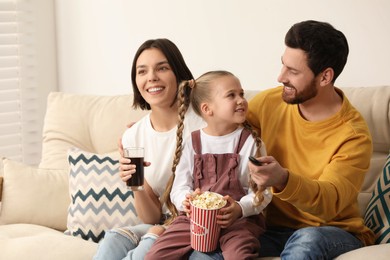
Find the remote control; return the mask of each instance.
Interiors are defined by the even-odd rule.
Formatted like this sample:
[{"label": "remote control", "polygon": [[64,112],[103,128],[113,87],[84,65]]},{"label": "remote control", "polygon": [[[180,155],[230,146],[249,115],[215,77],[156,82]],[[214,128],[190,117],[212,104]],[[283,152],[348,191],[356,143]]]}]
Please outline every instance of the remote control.
[{"label": "remote control", "polygon": [[249,160],[254,164],[257,166],[261,166],[263,164],[259,161],[254,157],[252,156],[249,156]]}]

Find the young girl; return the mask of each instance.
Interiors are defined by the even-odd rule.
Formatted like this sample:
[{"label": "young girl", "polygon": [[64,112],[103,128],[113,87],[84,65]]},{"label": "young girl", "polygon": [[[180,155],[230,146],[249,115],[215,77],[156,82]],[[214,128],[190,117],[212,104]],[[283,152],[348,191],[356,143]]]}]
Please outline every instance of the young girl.
[{"label": "young girl", "polygon": [[[145,259],[180,259],[188,257],[192,250],[190,243],[190,235],[189,202],[196,193],[208,190],[224,195],[229,205],[221,209],[221,214],[217,217],[222,229],[219,241],[224,259],[252,259],[257,257],[260,247],[258,239],[265,229],[264,217],[262,211],[270,201],[272,196],[269,189],[263,189],[250,180],[248,170],[248,157],[254,155],[265,155],[265,149],[256,132],[252,131],[246,120],[246,114],[248,105],[238,78],[229,72],[223,71],[212,71],[203,75],[195,81],[186,81],[179,86],[179,100],[181,104],[179,108],[180,121],[178,125],[178,136],[181,137],[181,128],[188,102],[183,102],[180,98],[190,89],[190,100],[195,113],[201,116],[206,122],[207,126],[200,130],[194,131],[184,144],[182,150],[182,143],[178,141],[174,163],[175,173],[171,179],[164,194],[172,214],[178,216],[152,246]],[[180,211],[179,215],[175,207]]]},{"label": "young girl", "polygon": [[[145,176],[144,191],[134,191],[135,206],[138,216],[145,224],[119,228],[107,231],[104,238],[101,242],[94,258],[95,260],[142,259],[154,241],[156,236],[164,230],[159,226],[155,226],[163,221],[168,212],[161,202],[160,198],[172,173],[172,162],[176,144],[176,133],[178,118],[178,108],[177,95],[179,82],[193,78],[191,73],[176,45],[167,39],[157,39],[144,42],[139,48],[134,57],[131,74],[134,97],[133,106],[151,112],[126,130],[122,138],[123,147],[132,146],[140,146],[145,148],[145,159],[148,165],[145,169]],[[189,135],[192,131],[205,125],[202,119],[190,109],[186,114],[188,121],[184,130],[184,136]],[[135,167],[129,159],[121,158],[121,170],[120,174],[123,181],[128,180],[135,171]]]}]

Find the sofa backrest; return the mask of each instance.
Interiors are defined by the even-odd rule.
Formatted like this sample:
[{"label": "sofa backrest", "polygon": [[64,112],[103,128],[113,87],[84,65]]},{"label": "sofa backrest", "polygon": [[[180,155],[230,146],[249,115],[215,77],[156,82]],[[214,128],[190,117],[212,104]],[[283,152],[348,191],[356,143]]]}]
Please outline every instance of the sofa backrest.
[{"label": "sofa backrest", "polygon": [[379,86],[377,87],[358,87],[342,88],[342,89],[350,101],[366,120],[372,136],[374,152],[385,153],[386,155],[389,153],[390,143],[390,86]]},{"label": "sofa backrest", "polygon": [[[95,153],[110,153],[118,150],[118,141],[128,124],[136,121],[149,111],[136,110],[132,109],[132,95],[108,96],[102,96],[71,94],[54,92],[48,96],[47,109],[44,122],[43,133],[42,159],[40,164],[40,168],[68,168],[67,151],[70,147],[77,147],[83,150]],[[390,86],[381,86],[377,87],[367,87],[341,88],[354,106],[361,112],[367,123],[372,135],[374,151],[371,165],[359,197],[359,201],[363,212],[367,204],[374,186],[390,149]],[[248,101],[259,92],[255,90],[246,90],[245,95]]]},{"label": "sofa backrest", "polygon": [[67,153],[68,149],[72,147],[76,147],[85,151],[102,154],[118,151],[118,141],[128,124],[136,121],[148,112],[146,111],[132,109],[132,95],[107,96],[103,96],[72,94],[57,92],[53,92],[48,95],[46,113],[44,121],[43,132],[42,157],[39,167],[44,168],[48,168],[55,169],[68,168]]},{"label": "sofa backrest", "polygon": [[378,86],[374,87],[361,87],[341,88],[350,101],[365,119],[372,135],[373,147],[373,154],[369,171],[368,171],[360,193],[358,198],[362,215],[363,215],[375,185],[385,163],[387,156],[390,151],[390,86]]}]

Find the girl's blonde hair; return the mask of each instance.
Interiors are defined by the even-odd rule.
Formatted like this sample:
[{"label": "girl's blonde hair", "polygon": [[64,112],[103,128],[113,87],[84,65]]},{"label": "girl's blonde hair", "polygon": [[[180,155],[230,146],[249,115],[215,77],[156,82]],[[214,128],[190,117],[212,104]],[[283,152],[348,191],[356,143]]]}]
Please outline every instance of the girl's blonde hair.
[{"label": "girl's blonde hair", "polygon": [[[190,103],[195,113],[200,116],[202,115],[201,111],[200,104],[206,102],[211,101],[212,97],[211,98],[212,91],[210,91],[211,83],[219,78],[227,76],[235,77],[234,74],[227,71],[210,71],[200,76],[196,81],[190,80],[182,81],[179,86],[178,95],[179,108],[178,119],[178,124],[176,138],[176,147],[172,167],[172,174],[167,184],[166,190],[162,196],[162,203],[166,203],[168,209],[169,209],[173,217],[167,222],[170,223],[178,214],[177,209],[171,201],[170,198],[170,194],[175,176],[176,168],[180,160],[182,152],[184,122],[185,114],[187,111]],[[255,194],[255,200],[254,202],[255,206],[260,205],[263,200],[263,193],[264,189],[260,187],[250,178],[250,187]],[[257,146],[256,156],[260,156],[260,149],[262,142],[258,134],[246,120],[242,125],[251,132]]]}]

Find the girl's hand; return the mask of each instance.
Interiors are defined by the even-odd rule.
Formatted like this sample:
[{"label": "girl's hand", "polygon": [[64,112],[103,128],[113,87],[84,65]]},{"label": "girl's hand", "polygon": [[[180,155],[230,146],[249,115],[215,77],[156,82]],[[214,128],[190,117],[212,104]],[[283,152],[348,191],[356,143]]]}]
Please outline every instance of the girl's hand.
[{"label": "girl's hand", "polygon": [[217,216],[217,222],[221,227],[222,228],[226,228],[230,226],[236,220],[242,216],[242,211],[241,207],[234,199],[227,195],[228,196],[224,196],[224,199],[227,200],[227,204],[224,208],[220,209],[219,213]]},{"label": "girl's hand", "polygon": [[190,201],[197,195],[201,194],[201,192],[199,188],[197,188],[194,192],[186,194],[186,198],[182,203],[183,207],[183,211],[186,213],[187,217],[190,217],[190,212],[191,214],[190,207]]}]

